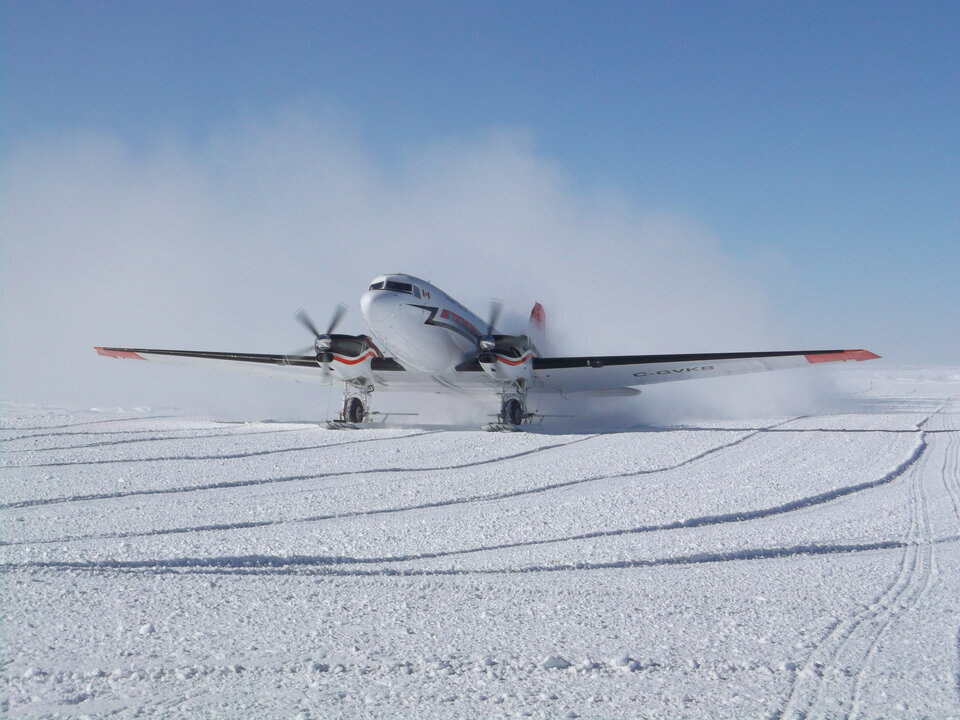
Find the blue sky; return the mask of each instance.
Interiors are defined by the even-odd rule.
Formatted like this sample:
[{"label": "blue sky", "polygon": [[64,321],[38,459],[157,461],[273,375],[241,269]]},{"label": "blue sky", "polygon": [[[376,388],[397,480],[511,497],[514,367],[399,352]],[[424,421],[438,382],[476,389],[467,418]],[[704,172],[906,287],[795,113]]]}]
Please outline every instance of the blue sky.
[{"label": "blue sky", "polygon": [[[80,133],[117,139],[133,156],[173,144],[183,155],[208,153],[226,131],[244,123],[269,124],[289,107],[332,121],[383,174],[436,144],[469,143],[503,130],[523,138],[530,155],[558,174],[571,195],[615,196],[637,213],[676,214],[711,233],[723,254],[762,292],[770,314],[792,329],[784,340],[810,343],[845,338],[901,362],[958,362],[960,356],[960,63],[960,3],[599,2],[7,2],[2,7],[0,157],[19,158]],[[374,259],[365,259],[370,277],[383,270]],[[18,182],[8,171],[5,185]]]}]

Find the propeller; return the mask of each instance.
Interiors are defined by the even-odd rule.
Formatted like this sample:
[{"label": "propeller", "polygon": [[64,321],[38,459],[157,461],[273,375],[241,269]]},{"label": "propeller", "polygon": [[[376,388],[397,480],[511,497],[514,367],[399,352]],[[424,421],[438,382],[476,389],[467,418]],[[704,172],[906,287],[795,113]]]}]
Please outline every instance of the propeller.
[{"label": "propeller", "polygon": [[344,303],[338,303],[335,309],[325,333],[321,333],[303,308],[299,309],[296,315],[297,320],[302,324],[318,339],[326,337],[330,335],[341,321],[348,308]]},{"label": "propeller", "polygon": [[503,305],[502,300],[494,299],[491,303],[489,320],[486,334],[478,339],[479,346],[482,351],[490,351],[494,349],[496,345],[496,341],[493,334],[495,329],[496,324],[502,311]]},{"label": "propeller", "polygon": [[347,311],[347,306],[342,303],[338,303],[334,310],[332,317],[325,332],[321,333],[315,324],[303,308],[299,309],[294,317],[314,335],[315,340],[313,348],[316,353],[317,359],[323,367],[324,374],[328,372],[333,342],[331,335]]}]

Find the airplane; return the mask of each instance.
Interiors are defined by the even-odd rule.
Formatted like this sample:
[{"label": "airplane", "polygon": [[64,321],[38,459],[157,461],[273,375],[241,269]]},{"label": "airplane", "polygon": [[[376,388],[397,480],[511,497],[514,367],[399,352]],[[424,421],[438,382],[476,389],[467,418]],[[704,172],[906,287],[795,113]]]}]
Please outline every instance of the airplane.
[{"label": "airplane", "polygon": [[94,347],[100,355],[114,358],[156,361],[171,364],[239,370],[259,375],[328,384],[341,381],[345,388],[338,418],[327,423],[332,429],[357,429],[375,420],[370,398],[375,391],[415,391],[500,396],[500,411],[496,422],[482,426],[490,431],[517,431],[537,417],[528,404],[529,393],[583,393],[603,396],[639,394],[642,386],[657,383],[786,369],[825,363],[876,359],[880,356],[863,349],[680,354],[553,357],[543,355],[537,347],[545,342],[545,310],[538,301],[532,308],[527,335],[508,335],[496,330],[503,304],[494,300],[486,321],[431,283],[408,274],[392,273],[375,277],[360,300],[360,309],[371,335],[347,335],[334,332],[348,308],[340,303],[322,332],[302,309],[295,316],[314,337],[313,345],[297,354],[261,354],[110,347]]}]

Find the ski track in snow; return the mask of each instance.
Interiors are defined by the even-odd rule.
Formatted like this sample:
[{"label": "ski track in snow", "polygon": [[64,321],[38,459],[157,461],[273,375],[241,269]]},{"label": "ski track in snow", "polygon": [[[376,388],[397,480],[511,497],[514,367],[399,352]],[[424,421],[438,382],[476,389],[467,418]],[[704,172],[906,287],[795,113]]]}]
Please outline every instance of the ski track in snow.
[{"label": "ski track in snow", "polygon": [[[177,435],[171,434],[122,439],[102,440],[76,445],[71,445],[25,448],[7,448],[6,453],[46,452],[98,448],[115,445],[147,443],[151,442],[186,441],[213,438],[231,438],[297,432],[304,432],[304,427],[273,430],[259,430],[243,433],[232,433],[227,431],[205,432],[206,429],[180,430]],[[4,442],[59,436],[85,436],[89,435],[101,437],[130,434],[147,435],[146,431],[127,431],[99,432],[83,431],[77,432],[27,435],[0,439]],[[41,463],[24,467],[43,467]]]},{"label": "ski track in snow", "polygon": [[170,419],[175,419],[179,416],[173,415],[132,415],[128,417],[93,420],[55,425],[36,425],[32,426],[6,425],[0,427],[0,430],[5,431],[11,430],[44,431],[54,429],[64,429],[94,425],[131,422],[141,422],[147,420]]},{"label": "ski track in snow", "polygon": [[[6,526],[0,573],[11,582],[2,596],[15,645],[0,652],[5,688],[0,713],[12,717],[88,716],[503,717],[694,717],[843,718],[960,717],[960,374],[860,370],[859,399],[846,415],[793,418],[766,423],[687,426],[616,435],[512,436],[413,430],[338,440],[308,424],[241,424],[231,429],[161,414],[79,421],[85,412],[47,414],[57,425],[37,424],[38,413],[5,425],[3,478],[19,481],[20,498],[0,504]],[[295,507],[307,481],[374,478],[343,510],[243,519],[229,517],[246,492],[273,487]],[[70,494],[70,479],[132,465],[150,469],[125,489]],[[661,513],[630,524],[631,505],[600,505],[622,489],[625,499],[647,491],[673,497]],[[499,536],[469,522],[492,508],[513,523],[535,510],[524,534]],[[706,507],[696,493],[728,493],[713,477],[737,478],[736,502]],[[212,522],[176,523],[176,498],[205,508]],[[549,520],[552,509],[577,512],[581,524],[558,533]],[[327,529],[322,552],[295,552],[314,526]],[[382,552],[349,552],[353,539],[382,532]],[[457,477],[480,467],[498,484],[487,493],[475,476],[458,492]],[[281,595],[299,608],[279,626],[269,616]],[[112,514],[140,512],[143,501],[143,527],[110,526]],[[380,479],[405,478],[404,503],[386,493]],[[73,586],[96,589],[100,603],[72,597]],[[313,473],[290,471],[325,459],[337,468]],[[423,537],[419,547],[391,543],[408,535]],[[765,494],[743,491],[782,476]],[[210,594],[216,582],[232,583],[228,596]],[[590,456],[615,471],[588,472]],[[228,552],[234,535],[243,535],[244,552]],[[28,493],[36,469],[53,470]],[[94,532],[68,532],[77,516]],[[39,520],[45,536],[18,533]],[[355,449],[370,467],[349,467]],[[156,550],[125,556],[132,543]],[[156,453],[157,443],[171,443],[176,453]],[[818,447],[845,453],[817,458]],[[533,467],[546,472],[524,480]]]},{"label": "ski track in snow", "polygon": [[[909,457],[888,473],[876,480],[843,487],[816,495],[797,499],[769,508],[745,510],[724,514],[704,516],[644,526],[590,532],[574,535],[414,555],[362,558],[338,558],[340,563],[386,563],[405,562],[516,548],[688,528],[695,528],[761,519],[810,508],[893,482],[920,459],[927,447],[925,439],[921,434],[920,442]],[[101,534],[94,536],[70,536],[40,541],[25,541],[21,544],[54,543],[93,539],[118,539],[159,535],[246,529],[293,523],[309,523],[444,507],[468,503],[500,500],[546,492],[559,488],[603,480],[629,478],[656,474],[678,469],[744,442],[751,436],[719,446],[675,465],[655,470],[625,473],[595,477],[528,490],[410,506],[281,520],[273,520],[174,528],[128,533]],[[853,549],[875,549],[873,545]],[[164,561],[153,561],[159,567]],[[103,567],[94,563],[89,567]]]},{"label": "ski track in snow", "polygon": [[[113,458],[83,461],[64,461],[29,464],[17,466],[7,465],[0,469],[15,468],[38,468],[117,464],[128,463],[147,463],[179,461],[231,460],[279,454],[314,451],[347,445],[396,439],[392,437],[376,437],[359,439],[346,442],[303,446],[236,453],[227,453],[204,455],[188,455],[160,456],[141,458]],[[439,431],[428,431],[408,435],[404,437],[418,437]]]},{"label": "ski track in snow", "polygon": [[[787,718],[798,718],[834,716],[856,718],[858,714],[862,679],[882,635],[900,614],[911,609],[928,589],[935,570],[924,483],[927,477],[922,465],[911,473],[911,526],[905,542],[898,574],[892,583],[864,610],[846,621],[839,621],[815,650],[798,676],[783,714]],[[933,416],[929,416],[917,426],[926,449],[926,439],[921,429]],[[915,459],[921,460],[922,452]]]},{"label": "ski track in snow", "polygon": [[[364,470],[286,476],[274,478],[220,482],[202,485],[100,494],[80,495],[64,497],[21,501],[0,505],[0,510],[76,502],[109,500],[139,496],[174,494],[311,480],[391,473],[418,473],[457,470],[497,463],[586,441],[597,436],[588,436],[581,438],[543,446],[511,454],[478,461],[430,467],[395,467]],[[163,459],[170,460],[182,460],[235,459],[311,450],[320,450],[368,442],[410,439],[432,434],[437,431],[431,431],[396,437],[371,438],[339,443],[265,451],[203,457],[185,456]],[[429,503],[424,505],[402,508],[314,517],[301,520],[305,522],[363,515],[396,512],[406,510],[440,506],[453,503]],[[204,527],[195,529],[177,530],[173,532],[212,529]],[[481,499],[499,499],[500,496],[485,496]],[[138,462],[132,459],[112,462]],[[229,529],[229,526],[218,526],[214,529]],[[460,502],[475,502],[475,498]],[[507,497],[524,493],[501,495]],[[236,527],[248,527],[239,523]]]},{"label": "ski track in snow", "polygon": [[[67,571],[132,572],[196,572],[230,574],[295,574],[328,575],[346,577],[399,576],[490,575],[585,571],[762,560],[898,549],[931,543],[910,543],[902,541],[887,541],[873,543],[838,545],[816,544],[784,547],[750,548],[728,553],[699,553],[695,555],[592,563],[583,563],[496,569],[405,569],[347,570],[323,567],[331,565],[381,562],[377,559],[305,556],[301,557],[254,556],[156,559],[132,561],[60,562],[34,562],[0,565],[0,570],[50,569]],[[936,541],[940,543],[960,542],[958,536]]]},{"label": "ski track in snow", "polygon": [[[470,496],[453,500],[335,514],[316,515],[299,518],[171,528],[131,533],[117,533],[92,536],[70,536],[50,539],[39,542],[64,542],[76,540],[139,537],[154,535],[233,530],[296,523],[310,523],[349,518],[398,513],[531,496],[580,485],[615,479],[624,479],[656,474],[678,469],[739,445],[760,433],[764,429],[755,429],[741,438],[716,446],[678,463],[660,468],[594,476],[508,492]],[[28,507],[66,502],[115,499],[139,495],[164,494],[328,478],[391,473],[419,473],[458,470],[512,460],[548,450],[564,448],[598,437],[598,435],[590,435],[570,441],[547,445],[513,454],[470,463],[443,466],[412,468],[382,468],[350,472],[303,475],[263,480],[238,481],[160,490],[93,495],[30,501],[0,505],[0,509]],[[730,521],[734,519],[748,519],[739,515],[734,517],[710,517],[639,528],[631,528],[541,541],[545,543],[635,533]],[[525,542],[445,554],[457,554],[484,550],[523,546]],[[824,501],[824,498],[807,498],[790,504],[793,510],[796,503],[811,504]],[[836,492],[838,496],[864,488],[857,487]],[[787,511],[787,509],[771,509],[767,514]],[[420,557],[439,557],[444,554],[428,554]],[[894,471],[891,480],[900,472]],[[793,420],[776,423],[781,425]]]}]

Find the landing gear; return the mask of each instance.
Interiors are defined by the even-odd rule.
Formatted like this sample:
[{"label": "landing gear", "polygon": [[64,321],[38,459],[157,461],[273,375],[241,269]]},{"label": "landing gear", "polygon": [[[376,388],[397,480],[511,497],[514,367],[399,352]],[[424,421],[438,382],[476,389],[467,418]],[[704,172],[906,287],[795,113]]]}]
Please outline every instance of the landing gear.
[{"label": "landing gear", "polygon": [[346,382],[344,388],[344,395],[342,407],[338,420],[328,421],[327,425],[329,429],[359,429],[359,426],[365,422],[370,422],[372,413],[370,409],[370,397],[375,388],[364,379],[360,378],[354,381]]},{"label": "landing gear", "polygon": [[519,399],[513,397],[504,401],[502,405],[501,415],[502,421],[514,425],[519,425],[523,422],[524,409]]},{"label": "landing gear", "polygon": [[343,414],[344,421],[351,423],[362,423],[366,414],[363,402],[357,397],[348,397],[344,405]]},{"label": "landing gear", "polygon": [[505,386],[501,394],[501,409],[496,422],[482,426],[482,430],[497,432],[520,432],[522,423],[529,422],[533,415],[527,411],[527,386],[523,380],[519,380]]}]

